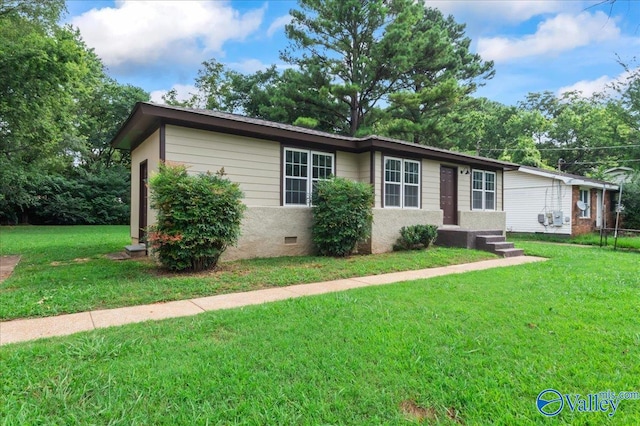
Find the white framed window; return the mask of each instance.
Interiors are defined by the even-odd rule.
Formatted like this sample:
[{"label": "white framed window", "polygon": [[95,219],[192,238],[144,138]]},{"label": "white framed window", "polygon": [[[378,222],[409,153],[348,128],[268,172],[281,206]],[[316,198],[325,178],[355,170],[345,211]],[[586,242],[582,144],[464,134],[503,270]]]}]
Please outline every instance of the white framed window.
[{"label": "white framed window", "polygon": [[420,162],[418,161],[389,157],[385,157],[384,162],[384,207],[415,208],[420,208]]},{"label": "white framed window", "polygon": [[284,151],[283,183],[284,205],[300,205],[305,206],[310,205],[313,188],[316,182],[323,179],[327,179],[334,174],[334,156],[333,154],[290,148],[285,148]]},{"label": "white framed window", "polygon": [[496,210],[496,172],[491,172],[479,170],[472,170],[472,210]]},{"label": "white framed window", "polygon": [[590,190],[588,189],[580,189],[579,192],[579,200],[585,204],[586,208],[583,210],[579,210],[579,218],[590,218],[590,213],[591,208],[590,203]]}]

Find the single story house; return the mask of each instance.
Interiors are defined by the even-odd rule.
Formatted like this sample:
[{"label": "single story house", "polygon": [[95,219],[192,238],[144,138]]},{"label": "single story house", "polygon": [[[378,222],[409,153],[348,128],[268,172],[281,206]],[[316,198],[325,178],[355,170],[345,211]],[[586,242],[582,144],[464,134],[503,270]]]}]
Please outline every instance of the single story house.
[{"label": "single story house", "polygon": [[521,165],[517,170],[506,171],[504,178],[504,209],[506,213],[506,227],[508,232],[537,233],[557,234],[571,236],[592,232],[604,227],[612,227],[614,222],[613,213],[615,206],[614,194],[618,191],[618,185],[600,180],[592,179],[586,177]]},{"label": "single story house", "polygon": [[141,241],[146,227],[154,222],[155,215],[149,204],[147,179],[162,161],[185,164],[192,173],[215,171],[224,168],[227,177],[241,186],[247,208],[242,225],[242,234],[236,247],[230,248],[223,255],[224,260],[243,258],[309,254],[313,250],[310,230],[312,219],[309,197],[314,181],[333,175],[371,184],[375,191],[374,220],[371,237],[363,250],[374,253],[390,251],[403,225],[428,224],[475,230],[496,230],[504,235],[506,217],[503,207],[503,185],[504,171],[519,167],[513,164],[377,136],[355,138],[226,113],[139,102],[111,142],[114,148],[131,151],[131,236],[133,245]]}]

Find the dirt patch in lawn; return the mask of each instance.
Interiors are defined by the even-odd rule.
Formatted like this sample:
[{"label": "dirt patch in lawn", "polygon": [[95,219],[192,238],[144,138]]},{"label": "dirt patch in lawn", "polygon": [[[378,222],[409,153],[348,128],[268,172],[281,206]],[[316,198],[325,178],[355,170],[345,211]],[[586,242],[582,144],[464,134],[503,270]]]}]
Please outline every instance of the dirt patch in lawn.
[{"label": "dirt patch in lawn", "polygon": [[2,282],[8,278],[9,278],[15,268],[19,262],[21,257],[18,255],[9,255],[5,256],[0,256],[0,282]]},{"label": "dirt patch in lawn", "polygon": [[417,405],[415,401],[411,400],[405,400],[400,403],[400,408],[405,417],[409,420],[412,421],[422,422],[424,420],[430,420],[437,421],[437,416],[435,408],[431,407],[425,408]]}]

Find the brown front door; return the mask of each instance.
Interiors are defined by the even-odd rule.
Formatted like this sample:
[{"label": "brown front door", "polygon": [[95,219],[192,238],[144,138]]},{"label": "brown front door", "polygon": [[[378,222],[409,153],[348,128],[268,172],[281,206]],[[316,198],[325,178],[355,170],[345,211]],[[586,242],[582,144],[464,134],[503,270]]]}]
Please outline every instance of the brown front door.
[{"label": "brown front door", "polygon": [[440,207],[443,211],[443,224],[447,225],[457,225],[457,175],[456,173],[457,169],[452,167],[441,166],[440,173]]},{"label": "brown front door", "polygon": [[148,200],[148,190],[147,185],[148,175],[147,162],[146,160],[140,163],[139,174],[139,221],[138,225],[139,231],[139,242],[146,241],[147,214]]}]

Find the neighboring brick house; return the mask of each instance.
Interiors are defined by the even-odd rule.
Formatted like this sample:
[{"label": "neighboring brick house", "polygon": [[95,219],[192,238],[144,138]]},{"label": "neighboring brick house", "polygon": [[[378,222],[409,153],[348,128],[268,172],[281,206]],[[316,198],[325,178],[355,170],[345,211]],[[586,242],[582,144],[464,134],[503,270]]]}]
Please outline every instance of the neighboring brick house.
[{"label": "neighboring brick house", "polygon": [[162,161],[186,164],[193,173],[220,170],[223,166],[228,179],[238,183],[245,195],[243,202],[248,206],[242,225],[242,234],[237,246],[225,251],[225,259],[308,254],[312,251],[310,193],[315,180],[333,175],[371,184],[375,192],[374,220],[371,238],[366,249],[374,254],[391,250],[403,225],[428,224],[481,231],[490,230],[504,233],[506,216],[503,210],[503,171],[517,169],[518,165],[377,136],[358,138],[344,136],[225,113],[139,102],[112,141],[112,147],[131,151],[131,237],[134,244],[139,242],[147,225],[154,223],[155,215],[149,204],[146,180]]},{"label": "neighboring brick house", "polygon": [[507,214],[507,232],[560,234],[570,236],[593,232],[603,227],[612,227],[614,222],[615,196],[619,188],[617,184],[575,175],[525,166],[521,166],[518,170],[505,172],[505,200],[504,207]]}]

